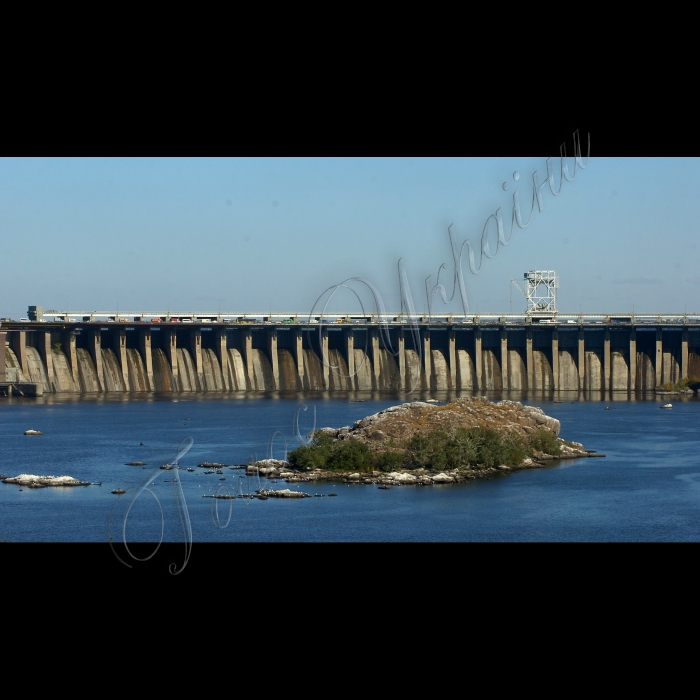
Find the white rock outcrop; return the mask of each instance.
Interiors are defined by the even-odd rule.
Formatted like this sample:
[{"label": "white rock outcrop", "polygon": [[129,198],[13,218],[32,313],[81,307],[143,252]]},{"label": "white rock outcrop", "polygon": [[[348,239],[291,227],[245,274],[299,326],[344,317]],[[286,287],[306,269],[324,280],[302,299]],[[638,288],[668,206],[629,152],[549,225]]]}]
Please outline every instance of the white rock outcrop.
[{"label": "white rock outcrop", "polygon": [[279,498],[305,498],[310,497],[310,495],[299,491],[293,491],[289,489],[275,490],[269,489],[271,490],[263,490],[259,492],[259,496],[263,496]]},{"label": "white rock outcrop", "polygon": [[397,483],[402,483],[411,484],[416,482],[417,478],[413,475],[405,473],[399,472],[392,472],[387,474],[387,477],[393,479]]},{"label": "white rock outcrop", "polygon": [[48,486],[75,486],[90,485],[90,482],[82,482],[70,476],[44,476],[28,474],[21,474],[15,477],[10,477],[3,479],[3,483],[11,483],[20,485],[33,487]]},{"label": "white rock outcrop", "polygon": [[432,477],[433,483],[450,483],[454,482],[454,477],[448,475],[442,472]]},{"label": "white rock outcrop", "polygon": [[558,436],[560,431],[561,425],[559,420],[546,415],[541,408],[532,406],[524,406],[522,410],[533,418],[536,424],[547,428],[556,436]]}]

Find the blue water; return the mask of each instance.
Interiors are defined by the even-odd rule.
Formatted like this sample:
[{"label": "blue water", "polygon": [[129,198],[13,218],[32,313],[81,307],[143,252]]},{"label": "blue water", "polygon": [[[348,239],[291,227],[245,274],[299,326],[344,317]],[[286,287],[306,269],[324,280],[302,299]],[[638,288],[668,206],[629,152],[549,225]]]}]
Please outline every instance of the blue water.
[{"label": "blue water", "polygon": [[[156,469],[174,458],[179,442],[190,435],[195,443],[179,465],[196,468],[196,472],[179,471],[194,542],[295,542],[562,541],[700,541],[700,435],[698,431],[699,400],[676,397],[638,401],[607,401],[523,399],[523,403],[539,406],[562,422],[561,436],[608,455],[604,458],[565,461],[544,469],[523,471],[463,485],[407,486],[383,490],[367,485],[278,483],[272,487],[297,488],[308,493],[338,493],[337,497],[224,501],[201,497],[225,486],[232,492],[249,492],[263,485],[239,470],[224,469],[226,480],[195,466],[205,460],[235,465],[266,456],[271,435],[279,430],[272,447],[275,458],[284,457],[284,438],[294,447],[292,425],[295,412],[304,403],[308,409],[299,413],[302,434],[312,429],[315,406],[318,426],[340,427],[400,401],[395,397],[368,397],[362,402],[323,398],[230,397],[121,399],[11,399],[0,403],[0,474],[70,475],[84,481],[102,482],[101,486],[31,489],[0,483],[0,541],[45,542],[106,542],[108,522],[113,539],[121,540],[124,508],[129,500],[109,493],[116,488],[130,489],[157,471],[151,490],[135,501],[124,528],[127,542],[157,542],[162,535],[164,541],[183,541],[183,527],[174,490],[175,471]],[[42,430],[44,436],[24,436],[26,429]],[[146,468],[125,465],[131,461],[147,462]],[[660,410],[661,404],[671,400],[674,409]]]}]

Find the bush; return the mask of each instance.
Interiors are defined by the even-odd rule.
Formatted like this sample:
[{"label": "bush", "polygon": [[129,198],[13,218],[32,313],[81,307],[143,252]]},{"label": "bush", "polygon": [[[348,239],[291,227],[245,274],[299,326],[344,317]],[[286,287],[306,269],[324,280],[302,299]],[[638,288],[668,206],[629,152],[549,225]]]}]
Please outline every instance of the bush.
[{"label": "bush", "polygon": [[452,437],[441,431],[434,431],[426,435],[415,435],[407,441],[406,446],[409,453],[409,462],[413,468],[427,467],[436,470],[453,469],[481,464],[485,467],[498,466],[502,464],[517,465],[531,452],[518,436],[488,428],[476,427],[468,429],[462,428],[455,431]]},{"label": "bush", "polygon": [[396,451],[387,451],[380,454],[376,459],[375,464],[378,469],[384,472],[390,472],[398,470],[402,468],[404,464],[404,456]]},{"label": "bush", "polygon": [[324,469],[326,465],[326,456],[319,450],[311,446],[303,445],[288,454],[288,461],[295,467],[301,470],[307,471],[311,471],[315,469]]},{"label": "bush", "polygon": [[416,434],[411,437],[406,443],[406,447],[409,453],[409,468],[427,468],[438,469],[445,468],[443,464],[446,460],[444,452],[446,446],[449,440],[449,436],[443,431],[435,430],[426,435]]},{"label": "bush", "polygon": [[511,433],[507,433],[502,436],[506,454],[506,458],[503,463],[510,466],[514,466],[518,465],[527,457],[531,455],[531,450],[528,445],[524,444],[523,440],[517,435]]},{"label": "bush", "polygon": [[492,467],[507,463],[509,460],[509,451],[508,446],[499,432],[495,430],[486,428],[476,427],[468,431],[475,443],[476,447],[476,462],[482,464],[486,467]]},{"label": "bush", "polygon": [[307,471],[318,469],[365,472],[374,470],[369,448],[363,443],[352,440],[338,441],[323,433],[318,433],[309,446],[302,446],[289,453],[288,459],[291,464],[300,469]]},{"label": "bush", "polygon": [[62,343],[58,342],[57,342],[53,344],[53,351],[58,353],[62,351]]},{"label": "bush", "polygon": [[343,441],[337,441],[333,446],[332,452],[327,464],[327,468],[331,470],[362,472],[373,471],[373,466],[370,450],[366,444],[353,440],[345,440]]},{"label": "bush", "polygon": [[551,455],[557,455],[561,454],[561,446],[557,438],[552,433],[545,429],[541,428],[537,432],[529,438],[528,443],[532,449]]},{"label": "bush", "polygon": [[293,466],[306,471],[310,471],[314,469],[325,469],[332,452],[334,439],[324,433],[317,433],[314,437],[310,445],[303,445],[288,454],[288,460]]},{"label": "bush", "polygon": [[473,435],[466,429],[458,429],[445,446],[445,455],[447,464],[449,468],[455,468],[466,467],[477,462],[478,451],[476,442]]},{"label": "bush", "polygon": [[536,450],[554,455],[561,454],[558,439],[545,429],[541,429],[526,441],[515,433],[505,433],[489,428],[475,427],[470,429],[460,428],[452,436],[441,430],[435,430],[427,434],[416,434],[403,443],[391,443],[393,448],[374,456],[366,444],[353,440],[338,441],[323,433],[317,434],[310,445],[301,447],[289,453],[288,459],[295,467],[308,471],[315,469],[361,472],[368,472],[374,469],[389,472],[404,468],[412,469],[425,468],[439,471],[480,465],[487,468],[504,464],[514,466],[519,464]]}]

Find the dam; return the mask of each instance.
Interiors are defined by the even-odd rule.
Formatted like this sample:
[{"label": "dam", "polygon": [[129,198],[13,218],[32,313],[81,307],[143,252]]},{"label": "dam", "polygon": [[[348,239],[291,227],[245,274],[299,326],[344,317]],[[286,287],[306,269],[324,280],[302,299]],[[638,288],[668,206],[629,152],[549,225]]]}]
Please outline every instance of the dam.
[{"label": "dam", "polygon": [[519,391],[650,392],[683,379],[700,377],[700,316],[676,315],[621,316],[597,315],[491,315],[407,318],[396,315],[357,317],[335,315],[308,319],[290,314],[223,318],[219,315],[164,316],[106,316],[108,320],[68,313],[52,320],[2,321],[0,334],[6,352],[0,354],[0,388],[0,393],[67,394],[204,392],[385,391]]}]

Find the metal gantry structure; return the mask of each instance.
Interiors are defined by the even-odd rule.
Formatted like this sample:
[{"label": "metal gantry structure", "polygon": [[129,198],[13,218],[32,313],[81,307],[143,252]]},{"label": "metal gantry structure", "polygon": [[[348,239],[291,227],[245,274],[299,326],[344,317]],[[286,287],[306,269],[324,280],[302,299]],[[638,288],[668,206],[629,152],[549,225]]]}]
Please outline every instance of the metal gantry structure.
[{"label": "metal gantry structure", "polygon": [[543,314],[551,314],[553,315],[557,313],[556,302],[557,289],[559,288],[559,281],[554,270],[536,270],[525,272],[523,277],[526,285],[526,289],[521,288],[515,279],[511,279],[511,281],[525,297],[527,303],[526,314],[530,315],[534,313]]}]

